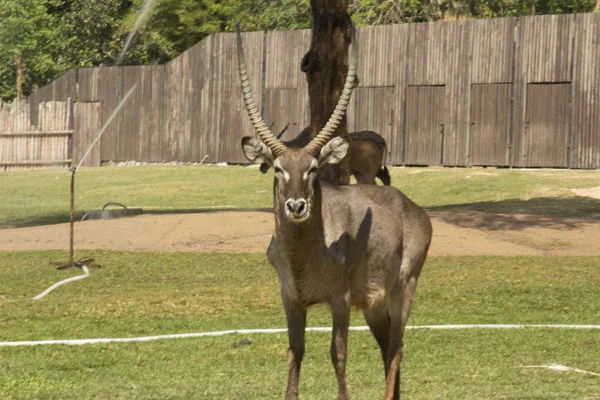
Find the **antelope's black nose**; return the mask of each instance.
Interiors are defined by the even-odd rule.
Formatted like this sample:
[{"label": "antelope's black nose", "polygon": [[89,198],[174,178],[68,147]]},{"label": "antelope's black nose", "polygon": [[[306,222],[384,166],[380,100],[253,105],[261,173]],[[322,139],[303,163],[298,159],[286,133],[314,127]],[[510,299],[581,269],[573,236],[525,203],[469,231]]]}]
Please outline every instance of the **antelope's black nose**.
[{"label": "antelope's black nose", "polygon": [[293,200],[295,199],[290,199],[286,202],[286,206],[289,212],[295,215],[300,216],[304,215],[306,211],[306,204],[307,206],[306,200],[302,199]]}]

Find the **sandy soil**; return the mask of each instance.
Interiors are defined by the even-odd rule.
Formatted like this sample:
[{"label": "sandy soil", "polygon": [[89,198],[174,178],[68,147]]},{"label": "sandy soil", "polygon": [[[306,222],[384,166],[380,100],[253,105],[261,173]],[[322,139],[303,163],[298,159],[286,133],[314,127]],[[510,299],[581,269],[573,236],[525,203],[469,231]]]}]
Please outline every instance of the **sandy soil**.
[{"label": "sandy soil", "polygon": [[[89,220],[75,223],[75,249],[86,249],[185,251],[265,252],[273,230],[273,214],[268,211],[232,211],[194,214],[145,215],[109,220]],[[434,237],[429,255],[600,255],[600,221],[596,220],[565,218],[553,218],[535,215],[495,214],[471,211],[454,210],[429,212],[434,226]],[[44,226],[0,230],[0,250],[24,250],[67,249],[69,237],[68,223]]]}]

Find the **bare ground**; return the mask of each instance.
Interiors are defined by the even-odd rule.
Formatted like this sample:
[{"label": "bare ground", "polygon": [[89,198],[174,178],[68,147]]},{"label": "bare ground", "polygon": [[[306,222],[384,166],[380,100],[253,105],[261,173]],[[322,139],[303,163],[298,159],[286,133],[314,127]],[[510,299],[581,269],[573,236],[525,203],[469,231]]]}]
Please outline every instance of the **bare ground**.
[{"label": "bare ground", "polygon": [[[268,245],[274,226],[272,213],[268,211],[230,211],[193,214],[172,214],[154,215],[150,214],[110,220],[89,220],[75,223],[75,249],[183,251],[264,252]],[[434,232],[430,255],[600,255],[600,220],[570,218],[557,218],[535,215],[509,214],[496,214],[473,211],[452,210],[448,211],[430,211]],[[0,230],[0,250],[28,250],[67,249],[69,240],[69,224],[43,226]]]}]

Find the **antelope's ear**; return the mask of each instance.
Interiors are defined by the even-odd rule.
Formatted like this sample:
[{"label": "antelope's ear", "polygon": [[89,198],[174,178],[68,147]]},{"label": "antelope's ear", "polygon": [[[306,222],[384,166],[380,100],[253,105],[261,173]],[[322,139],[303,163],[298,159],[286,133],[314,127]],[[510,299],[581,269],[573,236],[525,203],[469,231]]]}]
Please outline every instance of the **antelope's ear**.
[{"label": "antelope's ear", "polygon": [[346,155],[350,146],[351,142],[350,137],[346,135],[342,135],[331,140],[323,147],[318,158],[320,166],[327,163],[334,164],[339,164]]},{"label": "antelope's ear", "polygon": [[243,137],[241,143],[244,154],[249,161],[253,163],[263,163],[272,166],[274,158],[272,152],[268,146],[258,139],[251,137]]}]

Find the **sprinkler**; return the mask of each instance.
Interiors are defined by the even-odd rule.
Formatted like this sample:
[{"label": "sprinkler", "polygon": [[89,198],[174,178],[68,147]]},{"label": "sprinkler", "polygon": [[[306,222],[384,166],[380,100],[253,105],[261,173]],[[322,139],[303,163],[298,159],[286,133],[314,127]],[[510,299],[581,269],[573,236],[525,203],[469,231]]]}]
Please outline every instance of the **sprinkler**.
[{"label": "sprinkler", "polygon": [[[102,209],[98,210],[93,210],[88,212],[82,217],[81,221],[84,221],[86,219],[111,219],[129,216],[139,215],[143,212],[142,208],[129,208],[122,204],[117,202],[109,202],[104,205]],[[107,207],[112,205],[122,207],[119,209],[107,209]]]},{"label": "sprinkler", "polygon": [[121,101],[118,105],[113,113],[102,128],[94,141],[90,146],[76,167],[72,167],[68,170],[71,174],[70,189],[70,229],[69,252],[69,261],[51,262],[50,264],[57,267],[57,269],[62,270],[71,267],[77,267],[82,269],[84,273],[82,275],[66,279],[55,284],[33,299],[41,299],[57,287],[65,283],[86,278],[90,275],[88,267],[101,267],[97,264],[93,263],[95,259],[89,258],[74,260],[74,211],[75,175],[78,169],[89,154],[94,145],[98,142],[107,127],[112,121],[118,112],[136,88],[137,82]]},{"label": "sprinkler", "polygon": [[[82,269],[84,273],[82,275],[66,279],[55,284],[34,299],[41,299],[57,287],[65,283],[86,278],[90,275],[88,267],[95,267],[99,269],[100,265],[93,263],[95,259],[89,258],[74,260],[74,199],[75,175],[78,169],[99,140],[109,124],[110,124],[118,112],[133,92],[137,86],[137,82],[129,91],[117,106],[98,134],[95,140],[89,147],[77,166],[69,169],[71,174],[70,195],[70,230],[69,253],[69,260],[66,262],[51,262],[50,264],[55,266],[60,270],[66,269],[72,267],[77,267]],[[155,0],[148,0],[145,4],[135,23],[133,30],[128,37],[125,45],[115,65],[119,65],[122,61],[134,35],[140,24],[150,9]]]},{"label": "sprinkler", "polygon": [[[68,262],[51,262],[51,265],[57,266],[57,269],[62,270],[71,267],[77,267],[81,268],[85,266],[86,263],[91,263],[95,260],[91,258],[78,260],[74,260],[74,203],[75,181],[75,174],[78,169],[73,167],[69,169],[71,174],[70,191],[70,230],[69,253],[69,258]],[[99,267],[99,265],[95,264],[93,265]]]},{"label": "sprinkler", "polygon": [[69,282],[83,279],[89,276],[89,268],[100,268],[100,265],[95,263],[93,258],[86,258],[78,260],[74,260],[74,200],[75,174],[78,168],[70,168],[71,175],[70,194],[70,233],[69,260],[66,262],[52,262],[49,264],[56,266],[60,271],[72,267],[82,268],[83,274],[81,275],[65,279],[56,283],[33,299],[37,300],[41,299],[58,287]]}]

